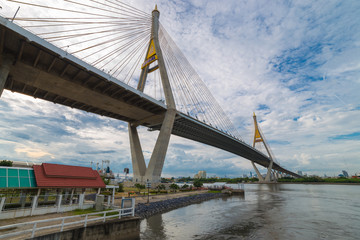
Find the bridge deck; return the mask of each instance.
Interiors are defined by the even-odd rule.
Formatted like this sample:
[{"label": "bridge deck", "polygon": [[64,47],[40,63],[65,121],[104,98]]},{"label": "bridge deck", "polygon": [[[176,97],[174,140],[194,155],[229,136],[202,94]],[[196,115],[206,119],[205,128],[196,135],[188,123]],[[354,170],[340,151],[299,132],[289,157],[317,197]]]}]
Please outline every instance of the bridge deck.
[{"label": "bridge deck", "polygon": [[[84,62],[0,16],[0,59],[7,58],[13,59],[15,64],[11,68],[5,87],[6,89],[70,107],[128,122],[149,127],[153,130],[158,130],[161,126],[166,110],[165,104],[150,97]],[[243,142],[197,120],[178,112],[173,129],[173,134],[225,150],[253,161],[265,167],[269,166],[269,158],[260,152]],[[298,177],[300,176],[285,169],[274,163],[274,169]]]}]

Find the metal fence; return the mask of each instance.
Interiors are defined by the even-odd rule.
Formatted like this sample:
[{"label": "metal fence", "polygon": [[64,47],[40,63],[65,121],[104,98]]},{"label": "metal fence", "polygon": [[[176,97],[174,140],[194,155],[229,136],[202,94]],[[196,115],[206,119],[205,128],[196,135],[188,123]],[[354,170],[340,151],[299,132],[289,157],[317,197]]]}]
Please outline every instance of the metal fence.
[{"label": "metal fence", "polygon": [[0,195],[0,218],[3,219],[10,216],[15,216],[20,217],[25,216],[29,216],[41,214],[68,211],[74,210],[76,208],[88,208],[96,202],[93,201],[85,200],[86,194],[60,194],[56,195],[52,194],[38,195],[14,194],[10,195]]},{"label": "metal fence", "polygon": [[[37,196],[36,208],[42,207],[46,207],[58,205],[61,196],[61,206],[66,205],[79,204],[80,197],[81,195],[80,194],[66,195],[62,194],[64,195],[42,195]],[[21,195],[14,195],[6,196],[1,210],[3,211],[16,209],[21,208],[31,208],[35,197],[36,197],[36,195],[23,195],[19,194]],[[4,197],[0,197],[0,199],[2,198]]]},{"label": "metal fence", "polygon": [[134,216],[135,210],[135,200],[133,197],[131,200],[132,204],[130,208],[124,208],[106,211],[101,212],[97,212],[86,214],[74,216],[54,218],[22,223],[14,224],[0,227],[0,239],[7,239],[11,237],[20,236],[23,238],[34,237],[37,232],[42,235],[53,232],[61,232],[68,228],[77,226],[78,227],[86,227],[91,222],[101,221],[104,222],[108,219],[120,218],[124,216]]}]

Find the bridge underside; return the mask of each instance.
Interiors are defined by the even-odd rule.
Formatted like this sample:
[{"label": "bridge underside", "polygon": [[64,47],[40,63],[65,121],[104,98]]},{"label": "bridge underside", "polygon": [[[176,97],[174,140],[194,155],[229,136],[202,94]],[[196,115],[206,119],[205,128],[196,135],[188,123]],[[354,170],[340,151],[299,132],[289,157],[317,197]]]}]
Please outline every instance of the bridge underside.
[{"label": "bridge underside", "polygon": [[[172,134],[199,142],[230,152],[234,154],[245,158],[265,167],[269,166],[270,162],[269,158],[259,151],[244,142],[240,140],[225,134],[216,129],[209,126],[197,120],[185,115],[181,113],[178,113],[173,127]],[[295,177],[301,177],[294,173],[283,168],[274,162],[273,169],[284,173],[289,174]],[[159,130],[162,125],[155,125],[150,127],[151,130]]]},{"label": "bridge underside", "polygon": [[[16,25],[0,17],[0,63],[11,60],[10,72],[5,80],[5,89],[48,101],[104,116],[147,127],[153,130],[160,130],[167,108],[163,103],[152,98],[82,61]],[[269,165],[269,158],[247,144],[197,120],[178,112],[175,121],[172,134],[222,149],[255,162],[265,167]],[[300,176],[285,169],[274,163],[273,169],[298,177]]]},{"label": "bridge underside", "polygon": [[99,70],[87,64],[38,37],[29,33],[16,25],[6,21],[9,26],[0,25],[0,62],[10,58],[14,64],[10,66],[10,72],[5,83],[5,89],[24,94],[37,98],[105,116],[145,126],[162,122],[167,107],[162,103],[155,100],[119,81]]}]

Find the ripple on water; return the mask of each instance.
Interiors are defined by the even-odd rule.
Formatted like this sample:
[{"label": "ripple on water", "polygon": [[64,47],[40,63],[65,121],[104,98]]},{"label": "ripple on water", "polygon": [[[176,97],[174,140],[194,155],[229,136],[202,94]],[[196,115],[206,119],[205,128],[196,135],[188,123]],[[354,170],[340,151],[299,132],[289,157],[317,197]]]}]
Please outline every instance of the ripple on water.
[{"label": "ripple on water", "polygon": [[280,184],[276,186],[254,185],[245,185],[245,199],[233,197],[225,199],[216,199],[207,201],[200,204],[192,205],[163,214],[154,219],[146,219],[141,226],[141,239],[195,239],[199,240],[210,239],[288,239],[296,240],[309,239],[359,239],[360,233],[360,215],[358,197],[354,200],[354,196],[360,196],[360,186],[342,186],[322,185]]}]

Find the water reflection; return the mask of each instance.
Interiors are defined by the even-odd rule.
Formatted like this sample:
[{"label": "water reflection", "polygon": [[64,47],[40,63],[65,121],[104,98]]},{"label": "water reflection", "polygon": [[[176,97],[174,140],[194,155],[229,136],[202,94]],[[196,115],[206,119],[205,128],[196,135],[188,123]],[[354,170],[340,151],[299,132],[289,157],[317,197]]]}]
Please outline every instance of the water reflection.
[{"label": "water reflection", "polygon": [[143,222],[146,222],[146,229],[143,234],[143,239],[167,239],[164,229],[164,223],[162,218],[162,214],[157,214],[159,215],[155,215],[147,219],[143,220]]},{"label": "water reflection", "polygon": [[245,188],[245,197],[236,196],[220,198],[189,206],[149,218],[141,223],[141,239],[273,239],[358,239],[360,232],[358,225],[360,218],[358,197],[353,196],[360,196],[360,186],[310,185],[281,184],[247,184]]}]

